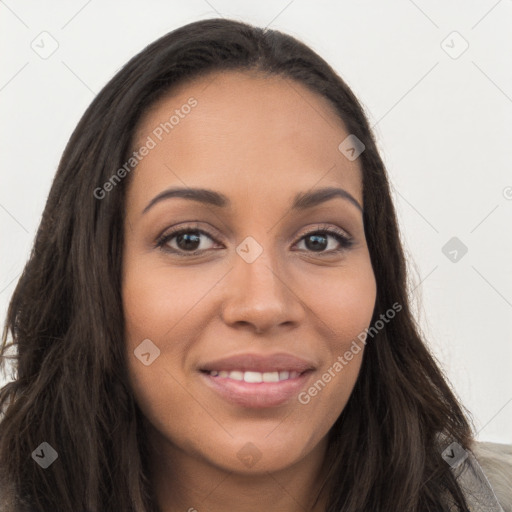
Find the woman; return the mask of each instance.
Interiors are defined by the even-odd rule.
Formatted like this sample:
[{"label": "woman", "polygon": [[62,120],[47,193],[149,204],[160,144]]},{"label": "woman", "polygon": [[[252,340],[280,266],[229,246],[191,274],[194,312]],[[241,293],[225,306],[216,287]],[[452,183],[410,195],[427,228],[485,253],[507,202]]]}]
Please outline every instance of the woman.
[{"label": "woman", "polygon": [[[5,511],[27,510],[172,512],[182,510],[381,511],[502,510],[472,451],[472,431],[464,413],[420,336],[408,305],[405,263],[386,174],[361,107],[349,88],[319,56],[292,37],[228,20],[206,20],[182,27],[161,38],[129,61],[92,102],[68,143],[51,190],[31,256],[11,301],[7,325],[18,353],[16,379],[1,390],[0,460]],[[3,356],[10,347],[5,332]],[[471,496],[478,484],[482,493]]]}]

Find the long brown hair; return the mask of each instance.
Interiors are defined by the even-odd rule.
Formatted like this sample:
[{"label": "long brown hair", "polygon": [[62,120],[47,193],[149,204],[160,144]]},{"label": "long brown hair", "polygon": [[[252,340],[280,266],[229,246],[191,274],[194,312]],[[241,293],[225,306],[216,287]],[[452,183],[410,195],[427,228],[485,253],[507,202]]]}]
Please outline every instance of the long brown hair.
[{"label": "long brown hair", "polygon": [[[365,151],[359,156],[363,173],[364,228],[377,285],[377,297],[372,324],[396,302],[403,307],[399,314],[368,341],[359,377],[349,401],[330,432],[325,489],[329,497],[328,512],[442,511],[467,509],[464,497],[447,463],[442,458],[438,435],[469,449],[472,437],[469,421],[424,342],[409,306],[405,261],[386,172],[361,105],[346,84],[325,61],[303,43],[278,31],[260,29],[237,21],[214,19],[188,24],[161,37],[129,61],[99,93],[81,119],[67,145],[56,174],[30,256],[10,302],[1,350],[4,372],[10,349],[15,349],[13,380],[0,390],[0,473],[5,511],[28,510],[154,512],[159,511],[152,494],[142,416],[131,393],[124,357],[124,322],[121,297],[121,262],[125,192],[129,176],[101,199],[94,195],[128,159],[140,116],[161,97],[183,82],[221,70],[254,70],[301,83],[328,100],[349,131],[364,143]],[[58,452],[58,459],[45,471],[30,456],[45,441]]]}]

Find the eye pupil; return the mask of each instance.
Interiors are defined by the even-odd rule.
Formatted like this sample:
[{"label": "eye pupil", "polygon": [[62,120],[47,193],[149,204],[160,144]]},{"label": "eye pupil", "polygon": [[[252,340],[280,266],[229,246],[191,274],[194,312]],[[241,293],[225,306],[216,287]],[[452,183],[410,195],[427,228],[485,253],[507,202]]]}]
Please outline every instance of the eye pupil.
[{"label": "eye pupil", "polygon": [[[181,249],[186,250],[196,250],[200,243],[200,238],[197,233],[191,234],[190,232],[188,233],[181,234],[177,236],[177,244]],[[187,242],[184,246],[181,242]]]},{"label": "eye pupil", "polygon": [[[325,249],[326,248],[327,238],[325,235],[313,234],[314,235],[309,235],[306,239],[305,243],[307,248],[312,250],[315,251],[321,251]],[[312,244],[307,243],[310,240],[312,240]]]}]

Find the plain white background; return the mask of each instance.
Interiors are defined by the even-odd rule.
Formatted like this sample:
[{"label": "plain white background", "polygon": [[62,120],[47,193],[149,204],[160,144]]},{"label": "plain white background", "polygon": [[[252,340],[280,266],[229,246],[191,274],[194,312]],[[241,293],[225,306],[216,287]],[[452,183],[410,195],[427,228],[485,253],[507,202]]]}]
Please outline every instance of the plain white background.
[{"label": "plain white background", "polygon": [[[512,68],[509,63],[512,52],[512,1],[346,1],[266,0],[238,2],[231,0],[157,1],[24,1],[4,0],[0,2],[1,77],[0,82],[1,149],[0,228],[0,311],[3,320],[10,295],[28,256],[52,180],[67,139],[94,96],[129,58],[155,39],[177,27],[196,20],[224,16],[288,32],[312,47],[346,80],[367,110],[392,182],[411,273],[411,282],[419,323],[460,398],[473,415],[479,439],[512,444],[512,169]],[[456,245],[443,248],[452,237],[457,237]]]}]

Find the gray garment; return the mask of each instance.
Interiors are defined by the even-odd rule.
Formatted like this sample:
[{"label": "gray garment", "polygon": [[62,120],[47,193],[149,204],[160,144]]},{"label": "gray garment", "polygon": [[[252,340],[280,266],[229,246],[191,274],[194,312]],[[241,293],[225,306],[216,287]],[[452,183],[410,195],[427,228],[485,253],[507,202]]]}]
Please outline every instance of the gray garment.
[{"label": "gray garment", "polygon": [[450,466],[467,500],[470,512],[512,512],[512,447],[493,443],[481,443],[475,442],[472,451],[465,450],[457,443],[453,443],[444,450],[442,454],[443,458]]},{"label": "gray garment", "polygon": [[504,512],[489,481],[485,475],[480,465],[472,453],[468,451],[468,455],[464,462],[457,468],[453,470],[464,494],[471,512]]},{"label": "gray garment", "polygon": [[476,442],[472,448],[473,453],[490,484],[504,512],[512,512],[512,445],[487,442]]}]

